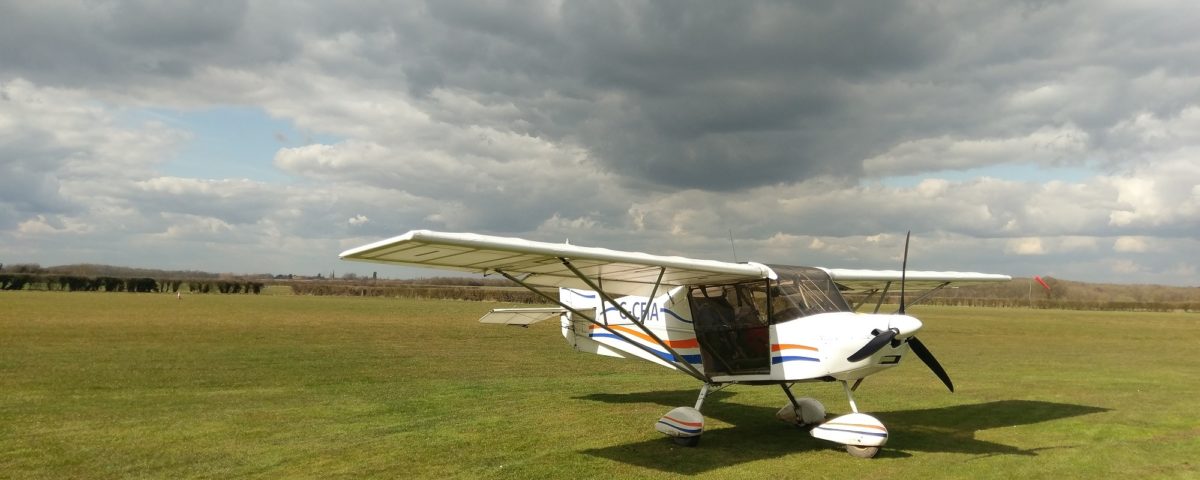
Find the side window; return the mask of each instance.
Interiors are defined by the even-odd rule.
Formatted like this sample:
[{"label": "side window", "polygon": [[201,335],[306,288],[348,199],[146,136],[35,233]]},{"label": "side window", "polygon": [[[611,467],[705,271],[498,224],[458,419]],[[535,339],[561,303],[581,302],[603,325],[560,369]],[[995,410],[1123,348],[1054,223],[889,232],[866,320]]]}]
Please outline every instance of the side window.
[{"label": "side window", "polygon": [[719,323],[731,328],[761,326],[769,324],[769,301],[766,282],[732,285],[698,287],[691,290],[692,307],[708,319],[708,323]]},{"label": "side window", "polygon": [[771,292],[773,322],[778,323],[820,313],[843,311],[852,311],[835,284],[824,272],[817,269],[802,267],[776,267],[779,276]]},{"label": "side window", "polygon": [[772,313],[773,323],[779,323],[797,318],[805,314],[802,306],[805,305],[802,294],[792,285],[779,285],[773,290],[772,301]]},{"label": "side window", "polygon": [[697,331],[720,330],[731,329],[734,325],[735,311],[734,307],[728,300],[727,287],[719,286],[701,286],[690,290],[690,300],[694,322]]}]

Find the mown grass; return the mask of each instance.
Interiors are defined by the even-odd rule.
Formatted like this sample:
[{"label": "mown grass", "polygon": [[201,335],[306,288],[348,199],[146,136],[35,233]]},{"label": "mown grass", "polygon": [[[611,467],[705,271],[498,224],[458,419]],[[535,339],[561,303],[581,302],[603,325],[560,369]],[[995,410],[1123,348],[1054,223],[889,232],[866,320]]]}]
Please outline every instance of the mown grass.
[{"label": "mown grass", "polygon": [[[959,390],[952,395],[918,362],[869,379],[856,395],[860,408],[881,418],[893,434],[881,457],[865,462],[772,419],[785,400],[778,388],[735,386],[712,395],[704,408],[709,428],[699,448],[678,448],[651,429],[655,420],[672,407],[693,404],[699,386],[690,378],[647,364],[571,352],[550,321],[528,329],[479,325],[474,320],[496,304],[368,298],[269,296],[173,296],[149,294],[6,292],[0,294],[0,478],[373,477],[627,478],[688,476],[761,478],[828,477],[1076,478],[1081,477],[1192,478],[1200,475],[1194,457],[1200,446],[1198,333],[1200,320],[1195,314],[1153,314],[918,307],[912,311],[928,325],[920,336],[949,370]],[[804,384],[800,389],[838,413],[849,409],[837,384]]]}]

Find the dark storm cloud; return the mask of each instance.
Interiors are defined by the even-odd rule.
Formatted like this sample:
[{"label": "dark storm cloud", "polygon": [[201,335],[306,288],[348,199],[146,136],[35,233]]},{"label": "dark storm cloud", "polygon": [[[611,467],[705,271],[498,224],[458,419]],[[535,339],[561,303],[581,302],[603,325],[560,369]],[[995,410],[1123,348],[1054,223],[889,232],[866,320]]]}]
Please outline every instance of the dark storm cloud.
[{"label": "dark storm cloud", "polygon": [[[479,9],[438,2],[430,11],[439,28],[451,32],[424,46],[438,53],[406,65],[411,78],[438,86],[487,92],[499,87],[523,110],[535,133],[580,141],[608,167],[633,182],[647,181],[666,186],[724,190],[827,174],[858,174],[856,162],[871,150],[851,144],[835,148],[832,142],[842,140],[832,132],[846,123],[846,84],[885,77],[895,72],[914,69],[934,58],[947,45],[937,19],[894,3],[855,7],[839,2],[802,6],[786,3],[644,3],[570,2],[548,15],[482,15]],[[549,90],[586,103],[585,109],[568,100],[557,106],[541,98]],[[524,83],[496,82],[496,78],[527,75]],[[420,41],[429,42],[428,32],[419,31]]]},{"label": "dark storm cloud", "polygon": [[[861,162],[907,140],[944,136],[1021,137],[1046,126],[1076,125],[1088,132],[1088,148],[1111,146],[1105,131],[1142,108],[1169,114],[1200,92],[1195,84],[1180,83],[1166,89],[1141,89],[1135,80],[1150,75],[1190,75],[1196,68],[1199,49],[1186,21],[1164,9],[1115,8],[1116,12],[1095,12],[1078,3],[1038,2],[961,6],[918,3],[775,3],[567,2],[558,11],[526,7],[490,9],[450,2],[436,2],[422,15],[404,18],[396,29],[400,62],[415,93],[440,88],[464,89],[517,105],[523,131],[585,145],[595,158],[632,185],[650,183],[669,188],[738,189],[829,174],[854,178],[863,173]],[[1059,96],[1037,105],[1013,105],[1013,99],[1047,85],[1058,86]],[[1007,161],[1035,163],[1040,159],[1015,157]]]},{"label": "dark storm cloud", "polygon": [[289,34],[280,28],[267,31],[243,28],[247,13],[246,2],[239,0],[216,0],[203,2],[168,3],[143,1],[91,2],[3,2],[0,8],[4,18],[0,22],[0,65],[0,75],[21,77],[38,83],[63,86],[96,86],[107,84],[113,89],[188,77],[198,68],[211,65],[248,66],[283,59],[296,50]]},{"label": "dark storm cloud", "polygon": [[[1166,88],[1141,89],[1135,80],[1150,75],[1193,75],[1200,64],[1200,48],[1191,32],[1187,5],[1154,9],[1118,4],[1099,9],[1073,2],[1012,2],[972,5],[915,2],[531,2],[491,3],[443,1],[344,5],[330,11],[306,4],[226,1],[176,5],[136,2],[69,4],[8,4],[0,42],[22,46],[0,52],[3,73],[55,84],[145,82],[192,76],[203,67],[269,72],[271,65],[305,62],[318,72],[371,88],[392,88],[408,94],[434,118],[452,120],[431,98],[438,89],[462,90],[488,102],[513,105],[514,113],[491,126],[586,147],[592,158],[629,185],[726,191],[828,175],[856,178],[864,173],[862,162],[903,141],[941,136],[992,137],[1024,136],[1046,125],[1076,125],[1088,133],[1088,148],[1112,147],[1105,130],[1140,109],[1167,115],[1200,92],[1198,84],[1178,83]],[[1046,85],[1059,85],[1058,96],[1039,105],[1014,105],[1012,99]],[[328,44],[340,45],[333,54],[318,54]],[[239,92],[230,92],[224,101],[239,101]]]}]

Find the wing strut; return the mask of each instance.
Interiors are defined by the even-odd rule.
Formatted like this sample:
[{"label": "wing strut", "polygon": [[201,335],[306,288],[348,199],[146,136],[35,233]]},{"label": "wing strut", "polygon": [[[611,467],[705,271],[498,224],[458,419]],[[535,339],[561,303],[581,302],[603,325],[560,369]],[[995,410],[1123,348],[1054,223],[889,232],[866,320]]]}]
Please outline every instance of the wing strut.
[{"label": "wing strut", "polygon": [[914,300],[907,303],[911,306],[916,304],[928,297],[934,293],[948,286],[952,282],[946,281],[931,289],[922,294],[921,296]]},{"label": "wing strut", "polygon": [[852,311],[856,311],[868,302],[873,298],[875,294],[879,293],[881,289],[876,288],[869,290],[865,296],[860,300],[851,305]]},{"label": "wing strut", "polygon": [[[577,316],[636,347],[657,358],[662,358],[659,353],[642,344],[627,337],[627,336],[577,309],[565,304],[559,299],[552,297],[510,274],[499,269],[492,270],[552,303],[556,304]],[[670,361],[679,370],[705,383],[711,383],[711,379],[705,376],[688,363],[677,360]],[[668,351],[673,355],[673,359],[683,359],[673,350],[668,347]],[[643,327],[641,328],[661,344],[661,340]],[[611,301],[610,296],[597,291],[606,300]],[[590,284],[583,276],[579,277]]]},{"label": "wing strut", "polygon": [[[675,364],[686,368],[693,376],[706,382],[710,381],[693,366],[685,361],[678,361],[684,358],[652,331],[645,327],[644,323],[627,310],[580,271],[566,257],[559,257],[560,261],[577,277],[600,295],[602,300],[609,303],[650,337],[659,345],[672,355]],[[660,267],[660,271],[649,299],[653,300],[665,272],[665,267]],[[643,319],[649,308],[643,310]]]},{"label": "wing strut", "polygon": [[888,281],[885,285],[880,296],[878,301],[875,306],[873,313],[878,313],[884,300],[886,297],[892,283],[893,282]]}]

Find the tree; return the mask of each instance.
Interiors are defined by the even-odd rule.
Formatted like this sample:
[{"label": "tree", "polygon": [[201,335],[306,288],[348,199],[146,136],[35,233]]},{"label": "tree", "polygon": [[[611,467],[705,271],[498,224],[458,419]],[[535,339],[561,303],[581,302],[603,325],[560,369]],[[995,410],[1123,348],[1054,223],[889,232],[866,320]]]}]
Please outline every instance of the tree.
[{"label": "tree", "polygon": [[1069,287],[1067,283],[1052,277],[1044,277],[1043,279],[1050,288],[1046,293],[1048,299],[1057,300],[1065,299],[1069,289]]}]

